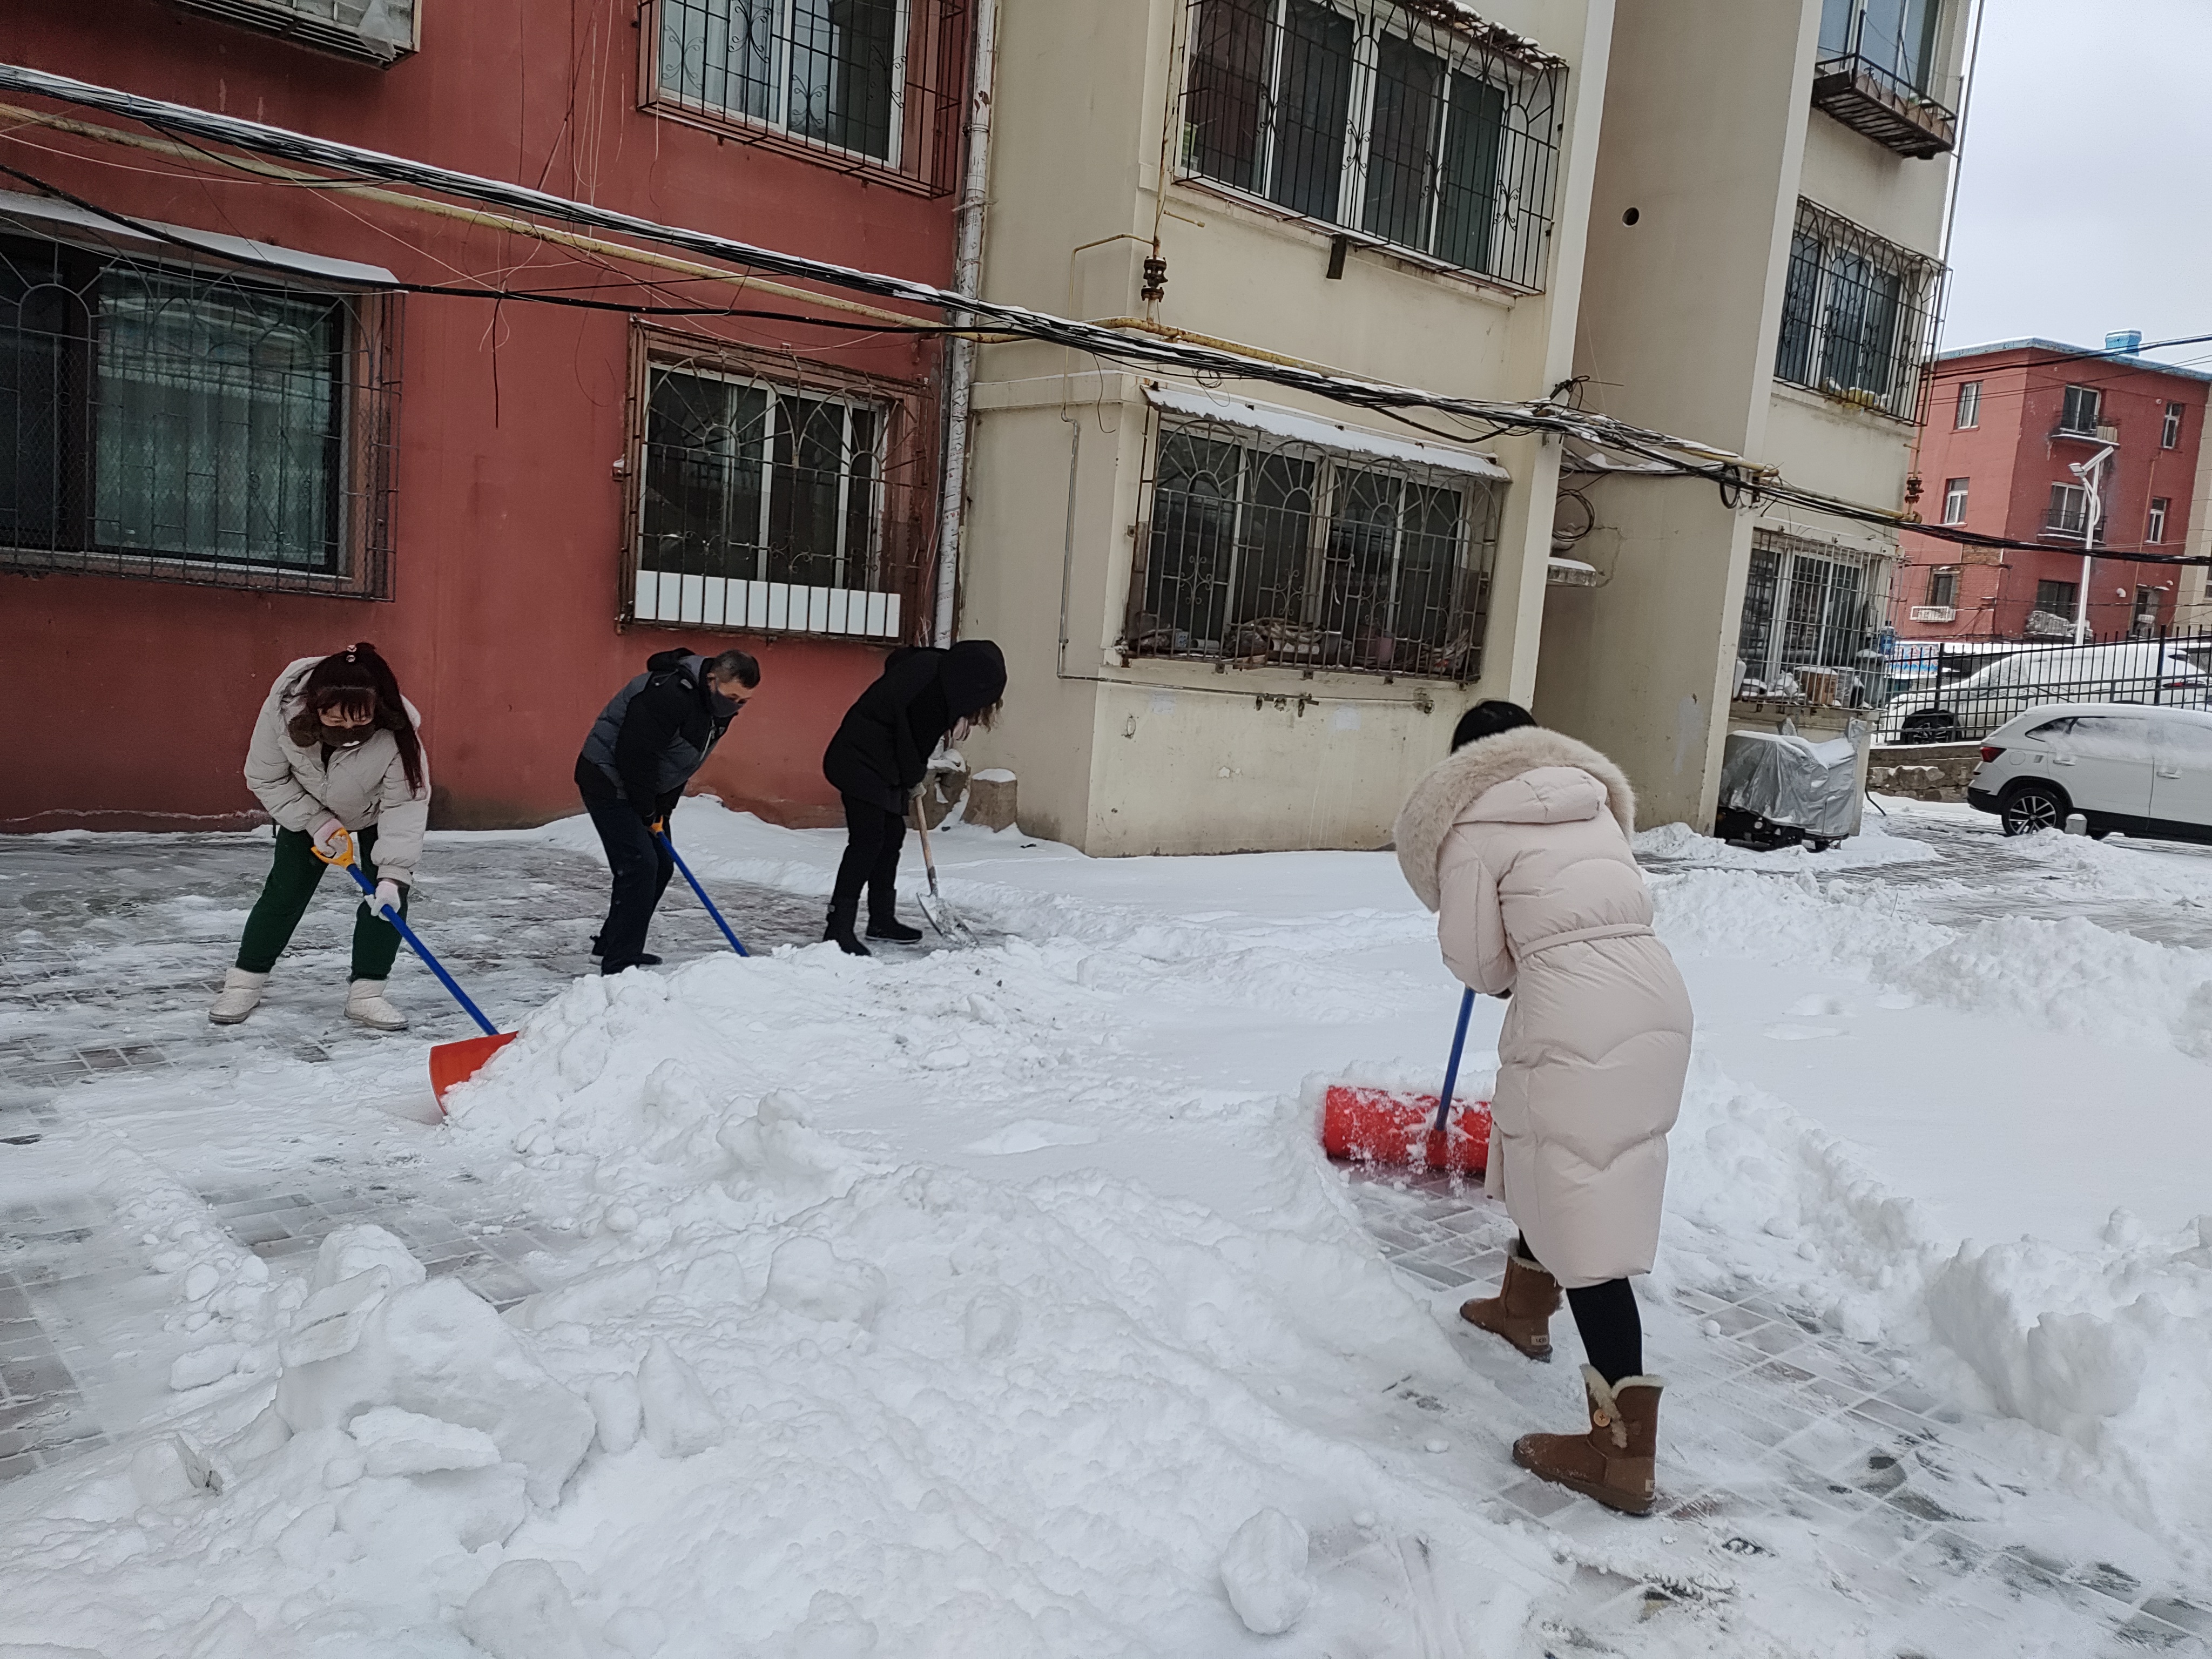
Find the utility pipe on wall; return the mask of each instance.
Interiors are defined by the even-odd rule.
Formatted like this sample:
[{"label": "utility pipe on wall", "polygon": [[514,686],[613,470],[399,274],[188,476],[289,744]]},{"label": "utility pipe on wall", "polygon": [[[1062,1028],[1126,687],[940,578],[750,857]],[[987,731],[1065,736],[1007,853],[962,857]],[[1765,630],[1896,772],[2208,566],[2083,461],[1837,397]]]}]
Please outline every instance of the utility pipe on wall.
[{"label": "utility pipe on wall", "polygon": [[[972,337],[958,337],[950,341],[945,409],[946,427],[941,489],[933,642],[939,647],[951,645],[954,632],[969,454],[972,396],[977,348]],[[994,91],[996,0],[978,0],[973,13],[972,58],[964,175],[956,216],[956,259],[952,291],[964,299],[980,296],[981,251],[988,187],[991,103]],[[958,327],[971,326],[973,319],[968,312],[949,311],[947,319]]]}]

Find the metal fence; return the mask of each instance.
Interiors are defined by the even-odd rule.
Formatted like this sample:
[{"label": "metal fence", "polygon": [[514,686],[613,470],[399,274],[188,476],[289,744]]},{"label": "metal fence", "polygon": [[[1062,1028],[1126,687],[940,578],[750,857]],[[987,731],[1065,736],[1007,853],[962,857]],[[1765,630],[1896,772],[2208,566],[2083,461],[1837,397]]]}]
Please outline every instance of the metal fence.
[{"label": "metal fence", "polygon": [[1897,641],[1886,655],[1888,679],[1876,733],[1882,743],[1916,744],[1978,740],[2035,707],[2064,702],[2106,702],[2212,708],[2212,631],[2093,636],[2087,642]]},{"label": "metal fence", "polygon": [[335,294],[231,272],[148,261],[31,237],[0,236],[0,569],[87,571],[186,582],[382,598],[390,594],[398,404],[398,302],[390,295]]},{"label": "metal fence", "polygon": [[1542,284],[1564,108],[1564,66],[1442,6],[1388,7],[1356,14],[1316,0],[1190,0],[1188,21],[1188,68],[1181,107],[1183,169],[1311,218],[1533,291]]},{"label": "metal fence", "polygon": [[641,10],[652,45],[646,100],[660,112],[697,120],[741,140],[802,150],[818,163],[875,172],[931,194],[949,192],[956,181],[964,78],[965,9],[957,0],[644,0]]},{"label": "metal fence", "polygon": [[1243,429],[1202,421],[1163,428],[1158,436],[1123,644],[1132,655],[1196,658],[1246,668],[1273,665],[1470,681],[1480,672],[1495,546],[1496,492],[1487,480],[1438,468],[1401,465],[1257,436]]},{"label": "metal fence", "polygon": [[1892,243],[1809,201],[1801,200],[1792,242],[1775,368],[1776,379],[1905,421],[1917,418],[1923,368],[1932,350],[1942,269],[1936,262]]},{"label": "metal fence", "polygon": [[649,336],[632,413],[636,538],[629,568],[629,618],[771,632],[898,639],[913,631],[934,541],[933,404],[917,391],[834,374],[794,359],[766,363],[748,354]]}]

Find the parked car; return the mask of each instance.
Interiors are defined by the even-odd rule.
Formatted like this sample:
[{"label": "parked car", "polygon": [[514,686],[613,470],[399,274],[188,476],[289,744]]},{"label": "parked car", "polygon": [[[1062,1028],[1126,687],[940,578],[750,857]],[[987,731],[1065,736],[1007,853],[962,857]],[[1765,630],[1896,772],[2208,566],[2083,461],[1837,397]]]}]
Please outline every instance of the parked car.
[{"label": "parked car", "polygon": [[2063,828],[2072,812],[2084,815],[2089,834],[2100,838],[2115,831],[2154,838],[2212,843],[2212,711],[2194,708],[2071,702],[2044,705],[2027,711],[1989,735],[1966,795],[1971,806],[1998,815],[2008,836]]},{"label": "parked car", "polygon": [[1982,737],[2036,706],[2063,701],[2205,708],[2212,705],[2212,676],[2182,653],[2152,641],[2099,646],[2026,647],[2005,655],[1948,685],[1924,686],[1893,699],[1882,712],[1877,741],[1911,744],[1970,741]]}]

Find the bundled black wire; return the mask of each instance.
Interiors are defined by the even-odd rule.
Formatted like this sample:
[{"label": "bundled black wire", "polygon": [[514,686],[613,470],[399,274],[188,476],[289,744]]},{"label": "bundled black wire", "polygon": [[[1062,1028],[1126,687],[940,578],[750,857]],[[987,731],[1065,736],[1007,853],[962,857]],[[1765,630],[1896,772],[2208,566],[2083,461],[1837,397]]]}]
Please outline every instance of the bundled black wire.
[{"label": "bundled black wire", "polygon": [[[160,132],[192,137],[362,179],[380,180],[635,238],[760,271],[946,313],[947,323],[846,325],[817,317],[725,307],[639,307],[566,295],[453,285],[392,283],[404,291],[619,310],[637,314],[741,317],[881,332],[992,333],[1060,345],[1106,361],[1212,381],[1238,380],[1276,385],[1419,426],[1406,411],[1431,410],[1482,425],[1489,434],[1544,434],[1639,459],[1637,476],[1692,477],[1715,484],[1729,507],[1779,502],[1844,520],[1969,546],[2050,551],[2049,544],[1984,535],[1952,526],[1930,525],[1790,484],[1776,472],[1702,444],[1548,399],[1509,403],[1462,398],[1260,358],[1184,339],[1100,325],[753,245],[701,230],[665,224],[530,188],[16,65],[0,64],[0,86],[137,121]],[[155,240],[197,247],[189,240],[41,185],[64,199]],[[2103,550],[2103,556],[2161,564],[2208,564],[2206,557]]]}]

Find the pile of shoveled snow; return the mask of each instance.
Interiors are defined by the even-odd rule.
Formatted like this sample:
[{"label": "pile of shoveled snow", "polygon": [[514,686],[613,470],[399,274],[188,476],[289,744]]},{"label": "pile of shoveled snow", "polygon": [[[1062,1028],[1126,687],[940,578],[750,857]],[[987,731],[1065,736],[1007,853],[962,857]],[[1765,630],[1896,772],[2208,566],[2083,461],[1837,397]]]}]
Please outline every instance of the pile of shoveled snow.
[{"label": "pile of shoveled snow", "polygon": [[1890,835],[1875,823],[1867,823],[1860,833],[1817,852],[1803,844],[1764,851],[1743,848],[1698,833],[1686,823],[1678,822],[1644,830],[1636,836],[1635,849],[1640,859],[1698,867],[1789,872],[1833,872],[1933,861],[1940,856],[1930,846],[1912,837]]}]

